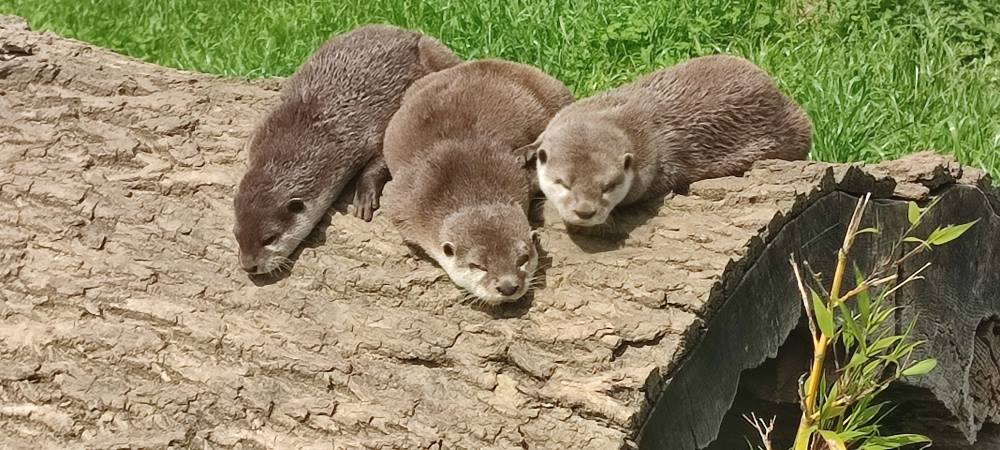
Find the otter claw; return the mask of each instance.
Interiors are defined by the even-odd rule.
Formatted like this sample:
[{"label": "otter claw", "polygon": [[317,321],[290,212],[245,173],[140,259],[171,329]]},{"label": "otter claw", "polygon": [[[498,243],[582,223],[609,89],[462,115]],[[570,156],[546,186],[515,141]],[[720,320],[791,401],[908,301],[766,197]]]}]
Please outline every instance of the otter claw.
[{"label": "otter claw", "polygon": [[375,212],[380,206],[380,199],[385,184],[392,178],[387,167],[380,156],[368,163],[368,164],[358,178],[356,184],[354,202],[355,212],[355,216],[367,222],[371,221]]},{"label": "otter claw", "polygon": [[380,179],[376,179],[364,178],[359,182],[355,192],[354,203],[354,215],[359,218],[367,222],[372,220],[375,211],[379,209],[380,205],[380,198],[385,182]]},{"label": "otter claw", "polygon": [[371,221],[375,210],[379,209],[378,197],[371,192],[366,190],[360,190],[355,194],[354,205],[355,209],[354,214],[357,217],[367,222]]}]

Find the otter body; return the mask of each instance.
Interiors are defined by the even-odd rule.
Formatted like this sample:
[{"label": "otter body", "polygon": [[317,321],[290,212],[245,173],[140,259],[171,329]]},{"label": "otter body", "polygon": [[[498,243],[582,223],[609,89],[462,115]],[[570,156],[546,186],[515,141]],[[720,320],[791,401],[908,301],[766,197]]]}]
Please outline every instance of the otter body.
[{"label": "otter body", "polygon": [[539,186],[567,223],[580,226],[594,226],[604,223],[613,208],[685,189],[694,181],[710,178],[742,175],[756,160],[769,159],[797,160],[806,158],[811,142],[811,127],[808,118],[796,103],[779,92],[767,74],[747,60],[733,56],[718,55],[697,58],[645,76],[627,85],[572,104],[555,116],[537,141],[524,152],[535,156]]},{"label": "otter body", "polygon": [[386,130],[384,156],[393,178],[387,187],[386,212],[406,241],[419,247],[437,262],[455,283],[482,301],[496,303],[518,299],[526,293],[537,264],[537,253],[527,215],[532,193],[532,176],[514,150],[532,143],[553,115],[572,100],[572,95],[563,84],[531,66],[496,60],[484,60],[465,63],[423,78],[411,87]]},{"label": "otter body", "polygon": [[428,74],[458,64],[460,60],[434,39],[400,28],[376,25],[362,27],[331,39],[313,54],[287,82],[278,105],[266,116],[256,130],[249,146],[249,167],[240,184],[234,203],[236,220],[234,230],[240,249],[240,260],[244,269],[253,274],[273,272],[287,262],[287,258],[311,231],[350,182],[355,182],[354,214],[367,221],[378,206],[382,188],[390,176],[381,155],[384,130],[407,88],[415,81]]}]

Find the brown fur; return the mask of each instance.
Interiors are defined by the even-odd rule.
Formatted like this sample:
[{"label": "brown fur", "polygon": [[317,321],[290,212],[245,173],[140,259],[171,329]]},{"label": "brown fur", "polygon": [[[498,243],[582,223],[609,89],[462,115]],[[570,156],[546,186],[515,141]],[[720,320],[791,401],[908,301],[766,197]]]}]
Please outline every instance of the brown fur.
[{"label": "brown fur", "polygon": [[[432,39],[411,31],[389,26],[374,25],[362,27],[331,39],[313,54],[287,82],[280,103],[262,120],[250,143],[249,167],[241,182],[234,202],[236,217],[235,234],[240,246],[241,262],[245,269],[255,273],[272,271],[285,260],[352,180],[356,183],[355,215],[370,221],[389,173],[381,156],[382,140],[385,127],[398,106],[405,91],[412,83],[425,75],[457,64],[459,60],[444,46]],[[274,243],[269,246],[263,243],[275,236]]]},{"label": "brown fur", "polygon": [[[579,205],[585,210],[616,207],[601,202],[602,191],[624,178],[626,164],[634,177],[628,192],[617,205],[626,205],[673,191],[683,191],[690,183],[702,179],[743,174],[756,160],[767,159],[797,160],[806,158],[811,142],[811,128],[808,118],[797,104],[778,91],[768,75],[749,61],[734,56],[717,55],[697,58],[650,74],[622,87],[573,103],[554,117],[540,138],[527,151],[542,150],[538,163],[541,171],[544,158],[549,177],[568,185],[570,194],[560,209],[564,218]],[[625,163],[625,154],[632,154],[631,162]]]},{"label": "brown fur", "polygon": [[[385,159],[394,178],[387,187],[394,202],[387,205],[387,213],[407,241],[420,247],[448,270],[449,261],[443,261],[443,243],[453,243],[456,263],[461,271],[470,263],[486,268],[482,290],[462,285],[484,300],[492,299],[484,293],[506,281],[526,289],[531,273],[518,273],[517,259],[526,254],[537,257],[530,235],[527,212],[531,196],[531,176],[512,150],[531,143],[560,108],[572,101],[572,95],[560,82],[529,66],[497,60],[484,60],[466,63],[422,78],[407,91],[402,105],[387,127],[385,139]],[[456,274],[448,272],[457,283]]]}]

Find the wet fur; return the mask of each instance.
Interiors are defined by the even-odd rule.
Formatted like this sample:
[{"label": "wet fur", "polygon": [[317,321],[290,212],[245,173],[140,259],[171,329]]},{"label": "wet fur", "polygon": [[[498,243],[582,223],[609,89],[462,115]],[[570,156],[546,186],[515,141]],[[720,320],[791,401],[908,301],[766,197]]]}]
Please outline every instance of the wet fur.
[{"label": "wet fur", "polygon": [[[603,214],[616,207],[660,196],[672,191],[684,191],[690,183],[703,179],[743,174],[756,160],[769,159],[800,160],[807,156],[811,143],[811,124],[801,108],[777,89],[767,74],[747,60],[732,56],[717,55],[697,58],[650,74],[622,87],[574,103],[557,114],[531,150],[545,149],[548,168],[538,161],[539,183],[564,218],[575,215],[572,210],[579,203],[588,209],[591,203],[603,203]],[[601,185],[619,176],[632,178],[618,198],[601,198]],[[627,152],[632,154],[631,171],[622,171],[622,158]],[[572,187],[567,190],[554,184],[557,177]],[[596,217],[589,223],[578,223],[587,227],[604,221]],[[580,217],[569,217],[570,221],[581,222]]]},{"label": "wet fur", "polygon": [[[275,270],[309,233],[351,181],[356,183],[355,214],[368,221],[378,206],[382,188],[390,176],[381,156],[384,129],[392,115],[398,108],[404,92],[413,82],[430,73],[459,64],[458,58],[437,41],[414,32],[389,26],[376,25],[363,27],[333,38],[316,51],[285,84],[280,102],[259,124],[249,145],[249,167],[241,182],[234,202],[236,217],[234,232],[240,245],[241,261],[244,268],[259,273]],[[292,214],[285,205],[292,199],[302,199],[304,211]],[[261,245],[271,235],[280,236],[270,245]]]},{"label": "wet fur", "polygon": [[[485,60],[466,63],[421,79],[407,91],[402,105],[387,127],[385,142],[385,159],[394,178],[386,188],[393,203],[385,206],[387,213],[406,241],[416,245],[441,265],[455,282],[482,300],[493,302],[511,300],[522,295],[530,284],[537,258],[527,216],[532,190],[532,176],[513,150],[533,142],[551,117],[562,107],[572,101],[572,96],[562,83],[529,66],[497,60]],[[530,272],[519,277],[520,291],[514,296],[499,296],[490,290],[491,284],[517,272],[516,253],[529,248],[531,253]],[[475,260],[489,267],[488,273],[471,273],[465,262]],[[456,257],[448,258],[442,252],[443,242],[456,243]]]}]

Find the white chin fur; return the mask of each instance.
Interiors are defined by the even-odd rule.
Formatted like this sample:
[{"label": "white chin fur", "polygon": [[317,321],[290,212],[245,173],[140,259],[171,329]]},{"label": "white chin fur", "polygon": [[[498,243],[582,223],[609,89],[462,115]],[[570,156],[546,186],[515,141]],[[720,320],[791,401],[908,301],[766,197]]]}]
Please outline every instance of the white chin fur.
[{"label": "white chin fur", "polygon": [[508,296],[501,295],[493,289],[482,284],[486,274],[482,271],[470,269],[464,266],[460,267],[455,264],[455,259],[446,257],[442,254],[436,253],[431,255],[446,272],[453,283],[470,293],[479,300],[488,304],[495,305],[517,300],[527,294],[532,276],[537,268],[537,253],[533,255],[527,266],[526,271],[529,275],[522,286],[515,294]]},{"label": "white chin fur", "polygon": [[565,222],[568,217],[572,217],[572,211],[567,211],[567,207],[569,200],[570,192],[565,188],[555,183],[546,173],[545,166],[539,163],[537,166],[537,171],[539,186],[544,195],[552,204],[556,206],[557,210]]},{"label": "white chin fur", "polygon": [[607,219],[607,213],[601,214],[599,213],[590,219],[584,220],[577,217],[572,213],[564,214],[560,211],[561,216],[564,222],[571,225],[582,227],[589,227],[598,226],[605,223]]},{"label": "white chin fur", "polygon": [[278,270],[283,263],[287,262],[290,255],[298,248],[301,243],[310,233],[325,213],[327,207],[319,205],[320,201],[306,202],[306,210],[296,216],[295,220],[289,228],[272,244],[263,248],[263,254],[260,258],[256,274],[267,274]]}]

